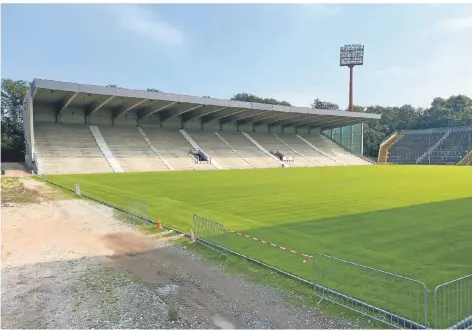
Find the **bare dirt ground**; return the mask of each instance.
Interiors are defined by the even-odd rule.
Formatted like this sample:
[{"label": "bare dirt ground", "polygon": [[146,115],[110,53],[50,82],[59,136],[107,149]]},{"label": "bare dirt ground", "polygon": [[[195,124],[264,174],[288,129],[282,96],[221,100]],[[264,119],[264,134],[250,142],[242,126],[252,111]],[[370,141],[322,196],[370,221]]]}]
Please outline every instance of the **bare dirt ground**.
[{"label": "bare dirt ground", "polygon": [[352,324],[321,314],[318,310],[294,306],[284,301],[279,291],[249,282],[242,277],[226,273],[223,267],[210,264],[199,255],[186,250],[183,244],[172,244],[166,239],[146,236],[134,227],[116,219],[112,209],[80,199],[74,199],[39,182],[23,178],[24,188],[39,192],[31,203],[13,203],[2,205],[2,307],[1,314],[2,328],[351,328]]},{"label": "bare dirt ground", "polygon": [[27,169],[24,163],[2,163],[1,165],[5,170],[5,175],[11,177],[27,177],[33,175]]}]

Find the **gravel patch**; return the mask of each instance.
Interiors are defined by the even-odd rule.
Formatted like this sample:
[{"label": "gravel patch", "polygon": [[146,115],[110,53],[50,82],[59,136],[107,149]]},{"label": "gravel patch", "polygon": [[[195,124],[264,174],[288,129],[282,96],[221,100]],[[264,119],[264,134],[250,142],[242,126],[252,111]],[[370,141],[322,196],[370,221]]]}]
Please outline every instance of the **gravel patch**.
[{"label": "gravel patch", "polygon": [[149,237],[137,231],[134,225],[118,221],[115,217],[115,211],[103,205],[80,199],[72,199],[15,206],[3,209],[2,238],[2,328],[354,328],[356,324],[325,315],[315,308],[302,308],[286,302],[284,298],[288,293],[249,282],[244,276],[229,274],[222,265],[209,264],[201,255],[188,250],[180,244],[172,244],[168,237]]}]

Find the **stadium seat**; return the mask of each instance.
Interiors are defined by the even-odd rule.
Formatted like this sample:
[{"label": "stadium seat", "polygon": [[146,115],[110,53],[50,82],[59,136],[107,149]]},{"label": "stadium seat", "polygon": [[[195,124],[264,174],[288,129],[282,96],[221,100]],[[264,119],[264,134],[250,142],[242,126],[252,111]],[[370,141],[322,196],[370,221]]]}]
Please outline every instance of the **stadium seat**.
[{"label": "stadium seat", "polygon": [[113,172],[111,167],[97,145],[88,125],[78,124],[34,123],[35,137],[35,153],[41,166],[41,170],[48,174],[102,173]]},{"label": "stadium seat", "polygon": [[267,168],[280,167],[280,164],[274,159],[269,156],[263,152],[250,141],[240,132],[226,132],[222,131],[218,132],[232,147],[236,152],[258,168]]},{"label": "stadium seat", "polygon": [[138,131],[136,127],[125,127],[99,126],[100,131],[110,150],[125,172],[166,171],[170,169],[162,162],[150,148]]},{"label": "stadium seat", "polygon": [[173,168],[175,170],[213,170],[217,168],[213,165],[208,163],[200,163],[195,161],[189,154],[193,148],[178,130],[159,129],[152,127],[141,127],[152,144]]},{"label": "stadium seat", "polygon": [[255,168],[252,164],[244,159],[226,145],[224,143],[214,132],[208,131],[186,131],[194,140],[206,153],[210,155],[212,159],[216,160],[220,166],[224,169],[236,169]]},{"label": "stadium seat", "polygon": [[373,164],[360,157],[352,153],[341,147],[326,137],[322,135],[314,135],[310,136],[306,136],[305,138],[322,151],[326,154],[340,162],[345,165],[371,165]]},{"label": "stadium seat", "polygon": [[277,152],[281,154],[285,157],[293,158],[293,161],[287,162],[290,167],[299,167],[316,166],[316,164],[303,157],[298,154],[291,148],[282,142],[277,137],[270,133],[250,133],[251,136],[262,146],[267,150],[272,153]]}]

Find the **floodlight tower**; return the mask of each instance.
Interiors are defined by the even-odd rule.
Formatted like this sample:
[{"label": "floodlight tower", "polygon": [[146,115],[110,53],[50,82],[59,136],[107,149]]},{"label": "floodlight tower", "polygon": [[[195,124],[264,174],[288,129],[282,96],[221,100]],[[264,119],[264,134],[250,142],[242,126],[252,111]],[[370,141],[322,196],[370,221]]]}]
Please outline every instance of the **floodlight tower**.
[{"label": "floodlight tower", "polygon": [[364,46],[359,44],[352,44],[348,45],[341,46],[340,53],[340,66],[345,66],[349,67],[350,72],[349,89],[349,111],[352,112],[353,110],[353,67],[359,65],[363,65],[364,51]]}]

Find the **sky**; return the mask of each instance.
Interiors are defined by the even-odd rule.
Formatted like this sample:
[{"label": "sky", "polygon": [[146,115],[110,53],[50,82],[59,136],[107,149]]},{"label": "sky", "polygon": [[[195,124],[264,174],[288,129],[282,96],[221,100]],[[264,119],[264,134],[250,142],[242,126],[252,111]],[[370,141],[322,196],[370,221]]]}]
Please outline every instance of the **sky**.
[{"label": "sky", "polygon": [[472,4],[452,5],[418,4],[395,5],[375,4],[324,5],[320,4],[228,4],[68,5],[3,4],[1,10],[1,77],[28,80],[39,78],[97,85],[115,84],[130,89],[155,88],[165,92],[227,99],[238,93],[244,92],[288,101],[296,106],[309,106],[315,98],[336,103],[342,108],[348,107],[349,68],[339,66],[339,53],[341,45],[355,43],[365,45],[364,65],[354,68],[354,103],[358,105],[400,106],[408,103],[416,107],[428,107],[434,97],[446,97],[459,94],[472,95]]}]

